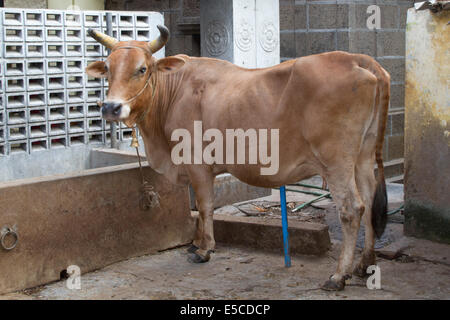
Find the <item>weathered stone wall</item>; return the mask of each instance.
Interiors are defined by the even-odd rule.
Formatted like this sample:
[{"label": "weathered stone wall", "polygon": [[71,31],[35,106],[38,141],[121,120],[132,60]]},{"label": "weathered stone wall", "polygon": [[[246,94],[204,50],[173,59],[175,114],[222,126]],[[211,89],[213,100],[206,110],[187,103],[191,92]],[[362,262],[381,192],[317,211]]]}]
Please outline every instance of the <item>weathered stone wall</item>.
[{"label": "weathered stone wall", "polygon": [[7,8],[32,8],[37,9],[35,8],[42,9],[46,9],[47,7],[47,0],[5,0],[4,3],[4,7]]},{"label": "weathered stone wall", "polygon": [[200,0],[154,0],[150,1],[146,0],[105,0],[105,10],[119,10],[142,11],[158,11],[164,14],[165,23],[171,31],[171,39],[166,48],[166,56],[183,53],[192,56],[200,56],[200,29],[199,25],[200,7]]}]

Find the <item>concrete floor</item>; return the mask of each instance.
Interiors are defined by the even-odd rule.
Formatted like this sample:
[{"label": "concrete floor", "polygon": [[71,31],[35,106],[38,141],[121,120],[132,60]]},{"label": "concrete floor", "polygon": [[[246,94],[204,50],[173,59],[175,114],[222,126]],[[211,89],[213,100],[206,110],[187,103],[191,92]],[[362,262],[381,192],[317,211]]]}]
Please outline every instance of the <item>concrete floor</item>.
[{"label": "concrete floor", "polygon": [[368,290],[365,281],[355,277],[347,282],[345,290],[337,293],[323,291],[318,287],[334,271],[340,247],[335,243],[330,251],[324,257],[301,256],[293,257],[291,268],[284,268],[282,254],[250,251],[248,249],[224,247],[219,245],[210,262],[205,264],[193,264],[187,261],[187,254],[184,248],[179,248],[152,255],[140,257],[114,264],[98,271],[81,276],[81,290],[68,290],[64,280],[41,287],[21,292],[0,296],[0,299],[450,299],[450,263],[449,246],[408,238],[409,247],[426,248],[421,254],[426,256],[404,255],[394,261],[378,258],[377,263],[381,269],[381,290]]}]

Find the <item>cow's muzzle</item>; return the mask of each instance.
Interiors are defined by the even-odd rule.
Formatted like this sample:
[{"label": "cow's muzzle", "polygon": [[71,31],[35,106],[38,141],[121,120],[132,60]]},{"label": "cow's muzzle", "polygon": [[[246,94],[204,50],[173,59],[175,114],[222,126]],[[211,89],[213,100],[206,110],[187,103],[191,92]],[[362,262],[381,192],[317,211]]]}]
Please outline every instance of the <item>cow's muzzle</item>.
[{"label": "cow's muzzle", "polygon": [[102,117],[106,120],[115,121],[120,120],[120,116],[122,111],[122,105],[121,103],[111,102],[104,102],[103,101],[101,110],[102,114]]}]

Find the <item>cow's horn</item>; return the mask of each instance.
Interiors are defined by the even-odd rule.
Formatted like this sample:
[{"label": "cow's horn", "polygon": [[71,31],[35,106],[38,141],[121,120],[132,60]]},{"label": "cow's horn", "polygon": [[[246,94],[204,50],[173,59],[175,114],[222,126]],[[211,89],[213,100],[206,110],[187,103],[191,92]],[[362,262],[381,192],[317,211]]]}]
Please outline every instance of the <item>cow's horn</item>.
[{"label": "cow's horn", "polygon": [[164,47],[164,45],[168,42],[170,34],[168,28],[162,25],[156,25],[160,32],[160,35],[157,39],[150,42],[149,47],[152,53],[156,53],[159,50]]},{"label": "cow's horn", "polygon": [[88,31],[87,33],[98,42],[105,46],[106,48],[111,49],[115,46],[114,45],[118,43],[118,40],[114,38],[102,33],[92,29],[88,29]]}]

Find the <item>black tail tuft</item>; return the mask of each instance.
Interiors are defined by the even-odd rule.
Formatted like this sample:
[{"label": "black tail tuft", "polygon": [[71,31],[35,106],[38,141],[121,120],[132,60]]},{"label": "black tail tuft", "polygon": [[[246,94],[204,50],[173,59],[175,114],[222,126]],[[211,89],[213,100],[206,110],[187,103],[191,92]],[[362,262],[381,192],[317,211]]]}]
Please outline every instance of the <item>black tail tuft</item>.
[{"label": "black tail tuft", "polygon": [[384,179],[378,182],[372,207],[372,223],[376,237],[380,238],[384,232],[387,222],[387,200],[386,185]]}]

